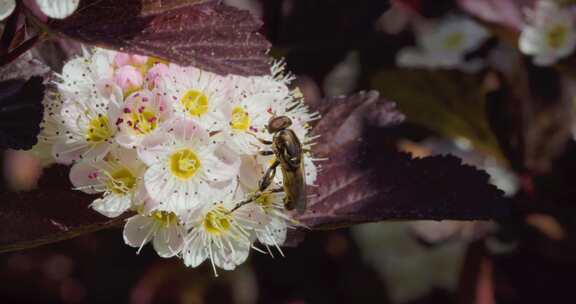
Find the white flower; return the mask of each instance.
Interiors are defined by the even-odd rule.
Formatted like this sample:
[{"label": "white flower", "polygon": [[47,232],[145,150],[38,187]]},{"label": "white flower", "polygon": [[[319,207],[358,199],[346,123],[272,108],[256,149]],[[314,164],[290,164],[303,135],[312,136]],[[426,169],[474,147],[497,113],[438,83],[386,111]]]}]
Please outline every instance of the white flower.
[{"label": "white flower", "polygon": [[186,68],[171,64],[166,75],[157,81],[157,90],[165,94],[167,98],[173,102],[173,108],[177,116],[194,121],[209,132],[221,130],[224,122],[224,119],[221,106],[230,98],[228,94],[229,90],[227,79],[218,75],[191,67]]},{"label": "white flower", "polygon": [[127,97],[124,104],[120,115],[115,123],[119,130],[116,139],[119,144],[127,148],[135,148],[153,140],[159,136],[163,136],[161,132],[163,124],[168,122],[172,114],[170,103],[166,101],[161,94],[155,94],[146,90],[142,90],[134,93]]},{"label": "white flower", "polygon": [[49,17],[57,19],[63,19],[71,15],[77,8],[79,4],[80,0],[36,0],[37,4],[44,14],[45,14]]},{"label": "white flower", "polygon": [[120,102],[115,99],[109,99],[102,96],[94,96],[65,101],[61,109],[60,114],[56,119],[60,120],[61,129],[57,132],[59,137],[53,148],[54,157],[60,162],[65,163],[70,163],[82,159],[87,159],[95,161],[103,159],[106,155],[115,145],[114,136],[116,132],[116,128],[114,124],[120,114]]},{"label": "white flower", "polygon": [[0,21],[5,19],[6,18],[11,15],[14,10],[16,6],[16,4],[14,0],[0,0]]},{"label": "white flower", "polygon": [[[49,17],[58,19],[62,19],[67,17],[73,13],[77,9],[80,0],[36,0],[36,3],[42,12]],[[14,0],[0,0],[0,21],[1,21],[10,15],[14,11],[16,3]]]},{"label": "white flower", "polygon": [[[417,24],[415,31],[417,43],[417,47],[408,47],[401,50],[397,55],[396,61],[399,66],[408,67],[423,67],[432,69],[439,68],[466,68],[465,55],[471,51],[477,48],[489,37],[489,33],[480,25],[468,18],[456,16],[452,16],[442,20],[438,23],[421,23]],[[479,63],[472,63],[476,65]]]},{"label": "white flower", "polygon": [[239,163],[225,161],[216,154],[219,144],[214,140],[210,138],[208,133],[192,121],[184,120],[174,121],[173,127],[166,127],[165,133],[167,140],[161,144],[151,147],[141,147],[140,156],[149,167],[144,175],[145,185],[151,197],[159,202],[157,209],[178,213],[186,211],[190,211],[202,206],[202,202],[209,201],[222,196],[232,186],[238,171]]},{"label": "white flower", "polygon": [[180,253],[184,244],[185,228],[181,225],[177,216],[173,213],[161,211],[156,211],[148,215],[140,214],[132,217],[126,221],[123,233],[125,243],[133,247],[139,248],[138,254],[143,246],[152,240],[154,248],[159,256],[166,258],[173,257]]},{"label": "white flower", "polygon": [[64,66],[61,74],[57,75],[61,79],[57,84],[59,91],[65,99],[71,99],[84,98],[87,96],[104,96],[115,95],[121,99],[122,95],[122,91],[112,80],[114,72],[113,61],[114,56],[112,51],[101,49],[96,49],[91,51],[84,49],[82,55],[67,62]]},{"label": "white flower", "polygon": [[241,212],[229,212],[235,205],[229,202],[223,203],[218,203],[211,206],[200,212],[199,216],[193,216],[189,222],[190,232],[186,238],[186,243],[182,253],[183,260],[186,265],[192,267],[197,267],[207,259],[210,259],[215,275],[217,275],[216,268],[217,267],[227,270],[232,270],[247,259],[254,237],[250,231],[252,223],[249,219],[241,217]]},{"label": "white flower", "polygon": [[145,189],[142,184],[141,177],[145,168],[143,164],[138,159],[135,151],[127,150],[118,150],[113,152],[104,160],[96,162],[80,162],[75,164],[70,171],[70,179],[76,189],[90,194],[103,193],[103,197],[97,199],[90,205],[93,209],[108,217],[116,217],[129,209],[135,205],[143,203],[146,197]]},{"label": "white flower", "polygon": [[542,66],[548,66],[573,53],[576,46],[576,31],[574,19],[574,11],[567,9],[563,9],[552,1],[546,1],[542,0],[537,3],[534,11],[530,12],[528,23],[522,30],[519,40],[519,49],[525,54],[533,56],[533,60],[534,64]]},{"label": "white flower", "polygon": [[271,136],[266,129],[269,120],[273,115],[269,112],[273,98],[272,94],[259,93],[255,94],[250,94],[243,91],[240,95],[232,99],[223,110],[227,121],[226,128],[222,135],[225,137],[224,142],[239,154],[244,154],[253,155],[267,146],[260,141],[262,140],[270,140]]}]

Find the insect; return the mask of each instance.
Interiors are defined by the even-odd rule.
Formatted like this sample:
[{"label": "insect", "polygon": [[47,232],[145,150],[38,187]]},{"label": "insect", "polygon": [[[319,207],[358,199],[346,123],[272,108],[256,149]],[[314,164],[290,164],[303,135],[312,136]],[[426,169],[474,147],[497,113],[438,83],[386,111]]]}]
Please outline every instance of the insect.
[{"label": "insect", "polygon": [[[268,168],[259,182],[259,192],[267,191],[275,177],[277,167],[280,166],[283,177],[283,189],[272,189],[271,192],[278,192],[283,191],[285,194],[284,205],[287,210],[297,210],[300,214],[305,211],[307,203],[304,165],[303,160],[303,148],[301,143],[294,131],[290,129],[292,122],[290,118],[285,116],[278,116],[270,118],[267,127],[268,132],[274,135],[272,141],[259,140],[262,142],[271,145],[272,151],[261,151],[260,154],[265,155],[275,155],[275,159],[271,166]],[[233,210],[235,210],[243,205],[253,201],[255,196],[238,204]]]},{"label": "insect", "polygon": [[275,155],[275,159],[273,163],[267,170],[262,178],[259,182],[259,190],[264,191],[270,186],[275,176],[277,167],[280,166],[283,177],[283,187],[285,194],[284,205],[287,210],[291,210],[296,209],[299,213],[303,213],[307,207],[306,194],[305,175],[303,159],[303,149],[300,141],[292,129],[288,129],[292,124],[291,119],[285,116],[278,116],[270,119],[267,128],[269,133],[273,134],[272,147],[272,151],[263,151],[262,154]]}]

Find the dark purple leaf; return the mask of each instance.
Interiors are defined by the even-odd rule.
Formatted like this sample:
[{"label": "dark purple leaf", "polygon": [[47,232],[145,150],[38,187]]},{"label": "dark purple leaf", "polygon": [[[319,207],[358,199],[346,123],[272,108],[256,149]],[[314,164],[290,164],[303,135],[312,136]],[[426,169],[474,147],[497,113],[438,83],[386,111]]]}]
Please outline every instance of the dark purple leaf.
[{"label": "dark purple leaf", "polygon": [[315,134],[321,134],[319,142],[315,148],[315,152],[318,157],[330,158],[321,164],[322,170],[317,181],[318,187],[312,188],[312,196],[309,209],[299,218],[304,224],[317,229],[345,226],[358,223],[379,221],[388,219],[483,220],[505,216],[507,209],[507,202],[502,196],[502,192],[488,183],[489,176],[484,172],[461,163],[460,159],[450,156],[439,156],[416,159],[404,153],[397,152],[386,134],[388,129],[402,121],[403,116],[395,110],[393,104],[382,100],[377,92],[372,91],[367,93],[361,93],[347,98],[343,97],[330,99],[321,104],[322,119],[314,128]]},{"label": "dark purple leaf", "polygon": [[269,59],[266,54],[270,45],[262,35],[256,32],[261,26],[261,22],[253,17],[249,12],[225,5],[216,0],[129,0],[123,1],[101,0],[85,0],[74,15],[60,21],[53,21],[49,26],[54,30],[68,37],[93,45],[114,49],[125,52],[158,57],[185,66],[191,65],[205,70],[223,74],[255,75],[269,73]]},{"label": "dark purple leaf", "polygon": [[533,174],[541,174],[550,171],[553,161],[563,153],[568,142],[572,137],[571,128],[573,120],[573,97],[576,91],[576,83],[572,80],[559,74],[552,68],[539,68],[518,61],[517,68],[519,72],[506,78],[502,76],[495,77],[497,86],[487,94],[486,98],[492,126],[503,150],[512,166],[517,172]]},{"label": "dark purple leaf", "polygon": [[7,191],[1,193],[0,212],[0,252],[19,250],[67,239],[115,225],[121,223],[123,218],[108,219],[87,207],[94,198],[78,191],[70,190],[72,186],[68,181],[68,174],[69,168],[62,166],[58,166],[45,171],[39,183],[38,189],[30,192],[13,192]]},{"label": "dark purple leaf", "polygon": [[20,79],[13,79],[0,82],[0,148],[25,149],[30,149],[37,141],[37,136],[40,131],[40,124],[43,114],[43,108],[42,103],[45,88],[42,77],[33,77],[28,80]]}]

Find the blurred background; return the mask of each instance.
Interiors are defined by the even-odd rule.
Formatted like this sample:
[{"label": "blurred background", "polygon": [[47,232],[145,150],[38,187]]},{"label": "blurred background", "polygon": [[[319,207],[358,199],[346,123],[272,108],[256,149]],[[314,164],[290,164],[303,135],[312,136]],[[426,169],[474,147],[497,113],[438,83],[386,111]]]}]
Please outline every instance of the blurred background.
[{"label": "blurred background", "polygon": [[[552,1],[567,11],[576,11],[568,1],[530,0],[390,0],[323,1],[318,0],[227,0],[228,4],[247,9],[264,20],[263,32],[273,44],[272,55],[285,60],[307,100],[369,89],[379,90],[382,96],[396,103],[408,120],[396,130],[398,149],[419,157],[441,154],[453,154],[468,164],[487,171],[492,183],[507,194],[514,206],[511,216],[499,222],[414,221],[373,223],[332,231],[316,231],[305,235],[297,247],[288,247],[273,258],[256,252],[235,272],[223,272],[216,279],[207,263],[197,269],[185,268],[180,261],[160,259],[146,246],[138,256],[134,249],[124,245],[119,229],[102,231],[51,245],[0,255],[0,303],[278,303],[295,304],[318,303],[384,303],[405,304],[428,303],[571,303],[573,279],[576,274],[576,190],[574,186],[576,161],[573,127],[576,62],[569,51],[550,64],[539,64],[535,55],[520,48],[518,42],[539,2]],[[35,152],[7,151],[4,156],[2,187],[20,191],[33,188],[46,160],[38,158]],[[63,60],[77,48],[60,43],[45,43],[35,53],[56,71]]]}]

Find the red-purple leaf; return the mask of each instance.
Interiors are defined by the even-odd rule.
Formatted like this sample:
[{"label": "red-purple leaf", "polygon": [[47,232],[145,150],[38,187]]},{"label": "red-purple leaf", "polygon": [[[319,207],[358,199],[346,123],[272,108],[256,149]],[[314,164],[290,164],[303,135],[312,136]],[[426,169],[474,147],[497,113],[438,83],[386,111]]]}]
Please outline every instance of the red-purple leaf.
[{"label": "red-purple leaf", "polygon": [[110,219],[98,214],[87,206],[94,198],[78,191],[73,191],[68,180],[68,174],[69,168],[62,166],[46,169],[41,179],[38,189],[30,192],[14,192],[0,190],[1,201],[0,210],[0,252],[19,250],[67,239],[87,233],[103,229],[121,223],[123,218]]},{"label": "red-purple leaf", "polygon": [[262,23],[248,12],[222,4],[216,0],[197,0],[193,1],[173,0],[129,0],[123,1],[101,0],[85,0],[74,15],[60,21],[53,21],[49,25],[53,30],[73,39],[93,45],[114,49],[125,52],[158,57],[185,66],[191,65],[209,71],[222,74],[256,75],[269,73],[269,59],[266,54],[270,45],[262,35],[257,32]]},{"label": "red-purple leaf", "polygon": [[346,98],[342,97],[325,101],[322,107],[323,119],[315,126],[314,131],[322,136],[315,149],[318,157],[328,157],[327,161],[321,163],[323,169],[317,181],[318,187],[312,188],[312,197],[309,210],[299,218],[307,226],[318,229],[346,226],[358,223],[379,221],[390,219],[429,219],[484,220],[503,216],[506,212],[507,201],[503,199],[502,192],[488,183],[488,175],[470,166],[463,165],[458,158],[450,156],[441,156],[415,159],[404,153],[397,152],[390,143],[390,136],[386,136],[386,129],[402,121],[402,115],[395,110],[393,104],[381,100],[378,93],[373,91]]}]

